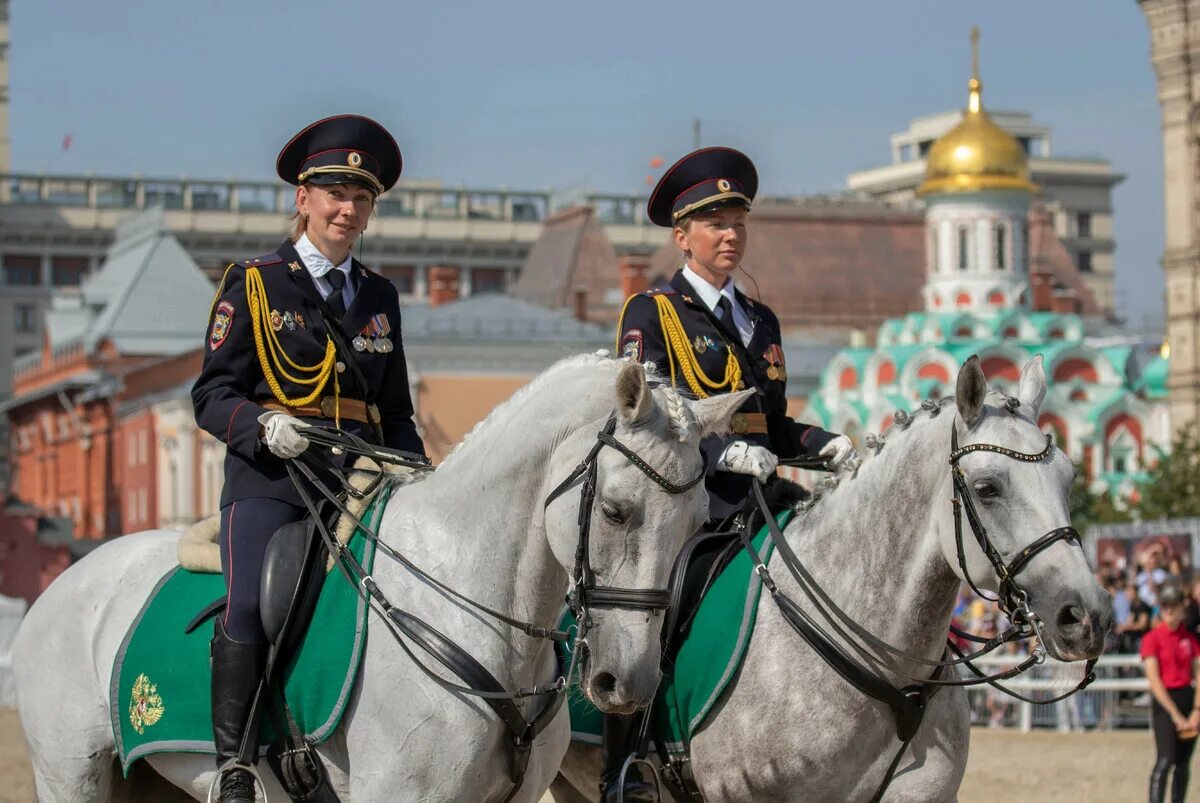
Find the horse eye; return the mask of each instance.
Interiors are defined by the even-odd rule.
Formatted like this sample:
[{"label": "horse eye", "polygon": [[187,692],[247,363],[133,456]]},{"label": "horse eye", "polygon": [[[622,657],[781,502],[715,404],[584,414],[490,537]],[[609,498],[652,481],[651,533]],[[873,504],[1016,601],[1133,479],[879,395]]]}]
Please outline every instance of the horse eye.
[{"label": "horse eye", "polygon": [[999,490],[994,484],[988,481],[979,481],[973,486],[976,493],[980,498],[993,498],[999,496]]},{"label": "horse eye", "polygon": [[619,509],[608,503],[602,503],[601,508],[602,514],[607,521],[612,524],[617,525],[624,523],[625,519],[625,514]]}]

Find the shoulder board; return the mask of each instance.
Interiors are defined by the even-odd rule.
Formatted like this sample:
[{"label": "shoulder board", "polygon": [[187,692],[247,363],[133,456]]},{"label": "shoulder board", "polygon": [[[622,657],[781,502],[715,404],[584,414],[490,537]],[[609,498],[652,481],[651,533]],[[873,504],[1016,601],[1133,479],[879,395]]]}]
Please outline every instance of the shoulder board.
[{"label": "shoulder board", "polygon": [[673,288],[667,287],[669,288],[653,288],[646,291],[642,294],[648,297],[652,297],[660,295],[665,296],[669,296],[676,295],[676,290]]},{"label": "shoulder board", "polygon": [[241,264],[247,267],[260,267],[282,263],[284,259],[277,253],[271,253],[262,256],[242,261]]}]

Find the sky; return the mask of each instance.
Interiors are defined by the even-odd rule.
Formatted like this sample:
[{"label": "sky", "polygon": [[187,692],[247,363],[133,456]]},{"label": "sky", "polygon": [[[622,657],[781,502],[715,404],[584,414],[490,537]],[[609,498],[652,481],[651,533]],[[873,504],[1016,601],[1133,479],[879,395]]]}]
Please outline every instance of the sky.
[{"label": "sky", "polygon": [[1114,191],[1118,311],[1134,326],[1158,327],[1162,318],[1162,146],[1147,26],[1135,0],[993,0],[709,1],[674,3],[437,0],[423,3],[218,0],[186,4],[160,0],[12,0],[10,14],[10,123],[14,171],[207,178],[270,179],[279,147],[311,120],[352,111],[376,118],[394,133],[404,153],[404,177],[483,188],[646,192],[653,157],[671,162],[693,146],[692,120],[700,118],[702,143],[734,146],[753,156],[765,195],[797,195],[840,191],[849,172],[889,162],[889,135],[905,129],[912,117],[964,106],[969,72],[969,28],[979,24],[985,107],[1032,112],[1037,122],[1051,125],[1054,156],[1104,156],[1127,178]]}]

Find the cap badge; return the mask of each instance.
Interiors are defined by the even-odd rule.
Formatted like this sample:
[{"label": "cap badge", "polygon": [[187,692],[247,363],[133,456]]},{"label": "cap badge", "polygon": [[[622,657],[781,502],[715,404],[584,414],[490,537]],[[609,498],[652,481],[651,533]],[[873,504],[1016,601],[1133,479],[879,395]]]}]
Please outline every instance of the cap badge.
[{"label": "cap badge", "polygon": [[347,158],[347,163],[353,167],[360,167],[362,163],[362,157],[360,153],[351,151]]},{"label": "cap badge", "polygon": [[731,191],[732,187],[730,181],[724,178],[722,178],[717,180],[716,184],[719,191],[723,193]]}]

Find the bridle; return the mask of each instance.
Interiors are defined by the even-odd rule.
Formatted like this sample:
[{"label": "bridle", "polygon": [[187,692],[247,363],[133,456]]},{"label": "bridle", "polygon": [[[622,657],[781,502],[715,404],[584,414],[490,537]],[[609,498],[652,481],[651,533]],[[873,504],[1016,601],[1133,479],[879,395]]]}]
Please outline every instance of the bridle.
[{"label": "bridle", "polygon": [[[967,571],[962,532],[962,513],[964,509],[970,530],[1000,579],[998,603],[1013,625],[993,638],[978,637],[951,627],[954,633],[984,646],[967,655],[948,639],[946,647],[958,657],[934,661],[899,649],[866,630],[841,609],[818,584],[789,545],[775,517],[771,515],[760,481],[752,484],[753,495],[781,560],[817,613],[845,644],[838,641],[809,613],[779,589],[753,544],[748,520],[743,521],[739,532],[757,573],[779,607],[784,619],[841,677],[864,694],[887,705],[893,713],[901,745],[871,801],[879,801],[891,781],[908,746],[917,733],[929,699],[942,686],[968,686],[988,684],[1020,700],[1038,705],[1057,702],[1083,690],[1095,680],[1096,659],[1087,660],[1084,679],[1068,692],[1045,700],[1034,700],[1000,684],[1044,662],[1046,655],[1037,617],[1028,606],[1028,593],[1015,579],[1037,555],[1059,541],[1080,546],[1079,533],[1068,525],[1044,534],[1006,563],[983,526],[959,462],[967,454],[980,451],[994,452],[1023,462],[1038,463],[1052,455],[1055,447],[1049,434],[1045,449],[1032,455],[985,442],[959,447],[956,421],[952,422],[949,461],[956,496],[952,500],[958,562],[970,587],[986,599]],[[1013,668],[989,676],[971,662],[1007,643],[1027,639],[1036,635],[1039,641],[1030,655]],[[918,677],[896,666],[896,661],[908,661],[931,669],[930,676]],[[975,677],[943,678],[944,671],[962,665]],[[914,682],[899,689],[885,674],[885,670]],[[816,469],[822,466],[804,460],[780,462]],[[1014,414],[1019,403],[1010,398],[1005,407]]]},{"label": "bridle", "polygon": [[959,462],[966,455],[977,452],[993,452],[1025,463],[1040,463],[1055,452],[1052,435],[1046,434],[1046,447],[1038,453],[1026,453],[987,443],[975,443],[959,447],[957,427],[953,425],[949,461],[955,492],[952,502],[958,564],[964,578],[974,592],[984,599],[991,599],[979,589],[968,570],[964,546],[962,520],[965,511],[969,527],[982,552],[991,564],[999,580],[996,601],[1001,609],[1014,624],[1027,623],[1036,629],[1037,618],[1028,607],[1028,592],[1017,583],[1016,576],[1039,554],[1059,541],[1081,546],[1080,535],[1074,527],[1069,525],[1051,530],[1024,548],[1011,561],[1006,562],[991,540],[980,518]]},{"label": "bridle", "polygon": [[[613,411],[586,457],[544,500],[543,510],[581,479],[579,534],[568,602],[578,624],[570,650],[571,660],[554,682],[510,692],[470,653],[420,618],[395,606],[349,549],[331,534],[328,523],[304,485],[312,486],[343,516],[348,517],[377,550],[396,561],[414,576],[476,610],[536,638],[565,643],[572,639],[568,632],[519,620],[474,600],[433,577],[384,542],[373,528],[352,513],[301,459],[287,461],[288,472],[337,566],[419,669],[438,686],[452,693],[478,697],[492,709],[507,728],[512,788],[503,801],[510,801],[521,789],[535,737],[553,720],[565,698],[566,687],[587,647],[586,635],[591,626],[590,608],[623,608],[654,611],[668,608],[669,592],[666,588],[637,589],[597,586],[589,555],[591,524],[595,499],[599,452],[606,446],[617,451],[667,493],[677,496],[699,484],[706,477],[706,461],[696,477],[680,485],[670,481],[614,436],[618,416]],[[336,454],[346,453],[429,471],[429,465],[412,455],[374,446],[343,430],[309,427],[302,432],[314,444],[328,447]],[[420,659],[405,637],[461,680],[462,684],[447,681]],[[347,492],[361,499],[378,488],[389,490],[382,471],[365,491],[354,490],[342,475],[341,480]],[[529,716],[516,705],[518,699],[550,697],[548,702]]]},{"label": "bridle", "polygon": [[606,446],[617,451],[668,494],[677,495],[688,491],[703,480],[707,471],[706,458],[697,477],[681,484],[671,482],[615,437],[616,416],[613,412],[585,459],[544,499],[543,510],[582,478],[578,516],[579,541],[577,545],[568,604],[578,626],[576,643],[586,645],[586,633],[593,626],[589,611],[594,608],[618,608],[655,611],[669,608],[670,592],[668,588],[634,589],[597,585],[590,559],[590,534],[595,502],[599,452]]}]

